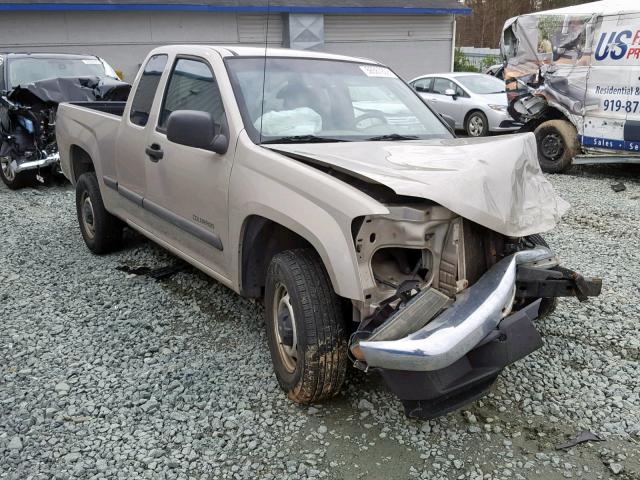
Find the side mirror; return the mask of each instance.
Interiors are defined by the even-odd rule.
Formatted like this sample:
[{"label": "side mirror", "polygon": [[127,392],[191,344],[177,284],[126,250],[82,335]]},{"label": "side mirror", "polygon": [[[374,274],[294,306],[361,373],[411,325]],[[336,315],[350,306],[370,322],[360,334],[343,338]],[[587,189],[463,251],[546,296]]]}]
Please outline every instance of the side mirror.
[{"label": "side mirror", "polygon": [[444,93],[447,96],[453,97],[455,100],[456,96],[456,91],[453,89],[446,89]]},{"label": "side mirror", "polygon": [[222,133],[213,120],[210,114],[206,112],[191,110],[179,110],[170,114],[167,125],[167,139],[172,142],[194,148],[209,150],[219,154],[223,154],[227,151],[229,142],[227,136]]}]

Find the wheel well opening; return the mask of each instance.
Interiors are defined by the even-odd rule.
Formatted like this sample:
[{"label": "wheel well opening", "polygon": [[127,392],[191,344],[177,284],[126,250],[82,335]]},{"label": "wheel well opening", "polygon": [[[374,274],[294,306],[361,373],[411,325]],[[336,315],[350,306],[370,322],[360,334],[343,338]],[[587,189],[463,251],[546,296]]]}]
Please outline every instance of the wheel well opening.
[{"label": "wheel well opening", "polygon": [[271,220],[258,216],[251,216],[246,220],[241,251],[241,293],[245,296],[253,298],[263,297],[267,270],[273,256],[283,251],[296,248],[314,248],[306,239],[287,228]]},{"label": "wheel well opening", "polygon": [[75,184],[82,174],[89,172],[95,172],[95,168],[93,164],[92,160],[89,154],[83,149],[77,145],[73,145],[70,150],[70,154],[74,184]]},{"label": "wheel well opening", "polygon": [[528,131],[533,131],[542,124],[547,121],[554,120],[563,120],[571,123],[563,113],[559,110],[553,107],[547,107],[544,111],[543,115],[539,118],[533,119],[526,123],[524,128]]},{"label": "wheel well opening", "polygon": [[544,119],[545,121],[550,120],[568,120],[564,114],[559,110],[553,107],[548,107],[544,114]]},{"label": "wheel well opening", "polygon": [[471,110],[465,115],[464,122],[465,127],[467,122],[468,121],[470,116],[474,113],[483,113],[482,110],[476,108]]}]

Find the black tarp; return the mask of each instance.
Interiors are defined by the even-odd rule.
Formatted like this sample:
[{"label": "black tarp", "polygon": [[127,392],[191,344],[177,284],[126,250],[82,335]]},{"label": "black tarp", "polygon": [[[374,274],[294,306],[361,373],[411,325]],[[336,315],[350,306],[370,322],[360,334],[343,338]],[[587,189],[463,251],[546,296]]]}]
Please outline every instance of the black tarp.
[{"label": "black tarp", "polygon": [[40,103],[55,105],[64,102],[91,101],[126,101],[132,85],[107,77],[74,77],[70,78],[64,77],[45,80],[15,87],[7,96],[11,102],[24,105],[32,105]]}]

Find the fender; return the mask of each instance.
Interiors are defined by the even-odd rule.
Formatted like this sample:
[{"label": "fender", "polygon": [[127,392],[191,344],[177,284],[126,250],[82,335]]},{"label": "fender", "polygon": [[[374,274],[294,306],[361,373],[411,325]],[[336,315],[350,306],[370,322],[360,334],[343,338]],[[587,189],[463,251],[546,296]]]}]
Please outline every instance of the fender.
[{"label": "fender", "polygon": [[256,145],[243,133],[239,142],[231,178],[229,195],[230,221],[230,244],[239,246],[233,250],[232,265],[238,265],[233,280],[238,289],[241,281],[241,247],[246,219],[253,215],[261,216],[281,225],[294,232],[309,242],[319,254],[328,273],[335,291],[340,296],[356,300],[363,300],[363,292],[360,279],[351,228],[353,219],[366,215],[384,215],[390,213],[386,207],[355,188],[310,166]]}]

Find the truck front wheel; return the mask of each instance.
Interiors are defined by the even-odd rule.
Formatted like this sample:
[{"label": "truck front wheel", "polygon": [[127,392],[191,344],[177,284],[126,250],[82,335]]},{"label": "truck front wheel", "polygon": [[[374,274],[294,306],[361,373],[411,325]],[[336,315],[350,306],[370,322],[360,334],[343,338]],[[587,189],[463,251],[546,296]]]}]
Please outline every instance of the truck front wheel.
[{"label": "truck front wheel", "polygon": [[318,255],[310,249],[296,249],[282,252],[274,256],[268,268],[265,292],[265,305],[267,336],[274,369],[280,386],[294,402],[304,404],[326,400],[338,394],[345,377],[348,358],[345,326],[340,300],[334,292],[327,274]]},{"label": "truck front wheel", "polygon": [[76,186],[76,210],[82,236],[88,248],[95,254],[105,254],[118,249],[121,244],[123,228],[123,223],[106,210],[100,193],[98,181],[94,172],[89,172],[81,175]]},{"label": "truck front wheel", "polygon": [[578,154],[580,148],[576,128],[569,122],[565,120],[549,120],[539,125],[535,130],[535,134],[537,142],[539,163],[543,171],[549,173],[560,173],[565,171],[571,166],[573,157]]}]

